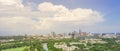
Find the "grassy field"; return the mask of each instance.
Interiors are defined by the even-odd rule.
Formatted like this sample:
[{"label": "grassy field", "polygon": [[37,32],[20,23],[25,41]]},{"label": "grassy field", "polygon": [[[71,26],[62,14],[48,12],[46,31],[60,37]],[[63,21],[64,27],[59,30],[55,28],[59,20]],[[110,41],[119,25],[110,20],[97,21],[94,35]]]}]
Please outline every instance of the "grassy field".
[{"label": "grassy field", "polygon": [[1,51],[23,51],[24,48],[27,48],[25,47],[21,47],[19,48],[15,48],[3,50]]}]

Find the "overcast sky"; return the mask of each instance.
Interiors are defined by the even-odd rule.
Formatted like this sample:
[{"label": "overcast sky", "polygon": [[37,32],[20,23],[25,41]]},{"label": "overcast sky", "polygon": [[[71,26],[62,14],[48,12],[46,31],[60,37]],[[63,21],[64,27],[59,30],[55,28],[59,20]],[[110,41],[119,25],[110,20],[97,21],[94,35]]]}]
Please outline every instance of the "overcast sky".
[{"label": "overcast sky", "polygon": [[54,32],[59,33],[64,33],[71,32],[75,30],[78,31],[80,28],[82,31],[89,32],[120,32],[120,19],[119,21],[120,17],[120,1],[118,0],[84,0],[0,0],[0,36],[3,35],[16,35],[33,34],[47,34],[54,31]]}]

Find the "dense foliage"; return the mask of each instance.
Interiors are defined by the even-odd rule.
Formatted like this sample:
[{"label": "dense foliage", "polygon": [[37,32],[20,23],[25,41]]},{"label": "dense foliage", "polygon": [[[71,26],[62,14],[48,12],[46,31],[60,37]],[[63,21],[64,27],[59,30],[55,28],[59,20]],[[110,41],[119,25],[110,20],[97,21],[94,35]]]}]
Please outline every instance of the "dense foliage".
[{"label": "dense foliage", "polygon": [[63,51],[63,49],[62,48],[58,48],[54,47],[55,43],[59,43],[62,42],[66,43],[68,47],[73,46],[79,47],[73,50],[76,51],[119,51],[120,49],[120,44],[115,42],[117,39],[113,38],[109,38],[107,39],[101,39],[104,41],[109,42],[104,44],[96,43],[94,44],[88,43],[87,42],[87,46],[86,46],[82,44],[75,44],[71,45],[68,43],[73,42],[79,42],[79,39],[67,39],[53,40],[54,39],[42,40],[42,41],[38,39],[34,39],[24,40],[14,41],[12,42],[0,43],[0,51],[5,49],[16,48],[27,46],[30,48],[26,48],[22,51],[37,51],[35,50],[40,51],[45,51],[45,49],[44,49],[42,44],[45,43],[47,43],[47,48],[48,46],[49,51]]}]

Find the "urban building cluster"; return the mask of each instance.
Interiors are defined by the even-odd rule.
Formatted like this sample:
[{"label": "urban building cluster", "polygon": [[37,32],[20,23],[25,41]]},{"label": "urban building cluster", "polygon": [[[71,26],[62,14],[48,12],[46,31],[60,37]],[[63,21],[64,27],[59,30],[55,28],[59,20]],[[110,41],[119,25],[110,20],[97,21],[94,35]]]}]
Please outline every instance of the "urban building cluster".
[{"label": "urban building cluster", "polygon": [[117,32],[113,33],[96,33],[86,32],[82,32],[80,29],[79,31],[75,31],[68,33],[62,33],[58,34],[54,32],[49,33],[51,34],[47,34],[35,35],[36,34],[28,36],[28,38],[32,37],[32,38],[45,39],[59,39],[68,38],[77,39],[77,38],[82,40],[89,39],[93,39],[106,38],[119,38],[120,37],[120,33],[115,33]]},{"label": "urban building cluster", "polygon": [[[72,39],[77,39],[77,38],[81,40],[88,40],[88,39],[91,40],[92,38],[94,41],[95,39],[99,39],[99,38],[120,38],[120,33],[117,33],[115,32],[115,33],[91,33],[91,32],[82,32],[80,29],[79,31],[74,31],[69,33],[60,33],[60,34],[58,34],[54,32],[52,32],[48,34],[40,34],[38,35],[38,34],[34,34],[34,35],[27,35],[26,33],[24,36],[21,36],[21,35],[15,36],[15,37],[22,37],[23,39],[26,39],[27,38],[27,39],[36,38],[36,39],[42,39],[43,41],[44,39],[58,39],[59,40],[59,39],[64,39],[64,38],[72,38]],[[8,39],[0,39],[0,42],[9,42],[9,41],[14,41],[14,38],[8,38]],[[14,36],[13,37],[14,37]],[[23,37],[24,37],[24,38]],[[15,39],[16,39],[16,38]],[[18,39],[19,39],[19,38]]]}]

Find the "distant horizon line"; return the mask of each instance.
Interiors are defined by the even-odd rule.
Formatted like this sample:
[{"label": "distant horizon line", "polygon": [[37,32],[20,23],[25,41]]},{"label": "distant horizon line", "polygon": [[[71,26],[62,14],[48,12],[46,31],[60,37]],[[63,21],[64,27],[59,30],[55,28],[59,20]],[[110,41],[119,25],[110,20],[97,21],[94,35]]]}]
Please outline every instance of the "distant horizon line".
[{"label": "distant horizon line", "polygon": [[[46,34],[17,34],[7,35],[3,34],[5,35],[0,35],[1,36],[19,36],[32,35],[48,35]],[[119,34],[120,34],[120,32],[116,32],[112,33],[114,32],[109,33],[107,32],[103,32],[102,34],[116,34],[114,33]],[[100,34],[101,33],[96,32],[98,33],[94,32],[96,33],[91,32],[90,33],[96,34]],[[62,34],[60,33],[55,33],[58,34]],[[88,32],[86,32],[88,33],[90,32]],[[49,32],[48,34],[50,34]],[[67,32],[67,34],[68,34],[68,33]]]}]

